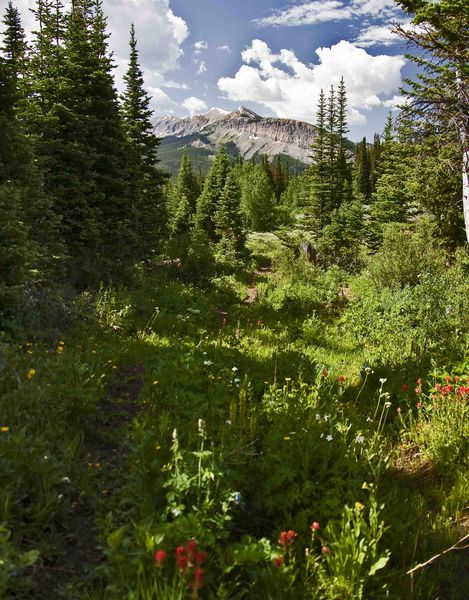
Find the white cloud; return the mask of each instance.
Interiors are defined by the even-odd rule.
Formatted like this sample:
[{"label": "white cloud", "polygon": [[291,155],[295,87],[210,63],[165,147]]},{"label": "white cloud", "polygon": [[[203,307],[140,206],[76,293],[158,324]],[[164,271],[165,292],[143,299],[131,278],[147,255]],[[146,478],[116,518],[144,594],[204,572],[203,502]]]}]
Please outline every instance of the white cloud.
[{"label": "white cloud", "polygon": [[208,109],[208,105],[201,99],[193,96],[184,100],[182,106],[188,110],[191,115],[197,114],[202,112]]},{"label": "white cloud", "polygon": [[364,50],[347,41],[342,41],[332,47],[319,48],[315,51],[319,59],[319,64],[311,66],[302,63],[291,50],[281,50],[279,54],[274,54],[266,43],[260,40],[253,40],[251,44],[242,54],[244,63],[233,78],[221,78],[218,82],[218,87],[231,100],[238,102],[256,102],[264,105],[280,117],[296,118],[314,122],[318,98],[321,88],[327,92],[331,85],[337,86],[343,76],[346,82],[349,110],[349,122],[354,125],[366,123],[366,117],[362,112],[383,104],[382,98],[398,91],[401,81],[401,70],[405,63],[401,56],[372,56]]},{"label": "white cloud", "polygon": [[202,54],[200,53],[204,50],[207,50],[208,46],[208,43],[205,41],[201,40],[196,42],[193,44],[194,50],[195,48],[194,53],[197,55]]},{"label": "white cloud", "polygon": [[356,45],[363,47],[370,47],[376,45],[381,45],[390,46],[400,41],[397,35],[393,33],[389,26],[371,25],[361,31],[355,42]]},{"label": "white cloud", "polygon": [[360,17],[371,17],[388,18],[394,16],[397,12],[394,0],[351,0],[351,2],[346,2],[339,0],[313,0],[294,5],[282,10],[275,11],[272,15],[253,21],[260,26],[271,26],[275,27],[286,26],[294,26],[309,25],[324,22],[344,20]]},{"label": "white cloud", "polygon": [[224,51],[228,53],[231,53],[231,49],[229,45],[222,45],[217,47],[217,50],[222,51]]},{"label": "white cloud", "polygon": [[[175,15],[170,7],[170,0],[103,0],[103,10],[108,19],[108,30],[111,34],[109,40],[109,45],[114,54],[114,59],[117,65],[116,74],[119,86],[122,75],[125,71],[129,53],[129,33],[131,22],[135,25],[140,61],[145,74],[145,79],[147,86],[158,87],[161,83],[161,75],[176,67],[179,59],[183,53],[182,46],[189,34],[188,26],[182,18]],[[16,0],[15,4],[20,10],[25,29],[31,31],[35,26],[34,19],[29,10],[35,6],[36,0]]]},{"label": "white cloud", "polygon": [[383,102],[383,106],[389,108],[394,111],[399,111],[403,105],[405,105],[408,101],[408,99],[404,96],[399,95],[395,95],[394,97],[390,99]]},{"label": "white cloud", "polygon": [[178,82],[171,80],[167,80],[169,81],[164,81],[161,85],[161,87],[164,87],[170,89],[181,89],[185,90],[189,89],[189,86],[185,83]]},{"label": "white cloud", "polygon": [[199,65],[197,73],[200,74],[202,74],[206,72],[207,70],[206,63],[203,61],[199,61],[198,65]]}]

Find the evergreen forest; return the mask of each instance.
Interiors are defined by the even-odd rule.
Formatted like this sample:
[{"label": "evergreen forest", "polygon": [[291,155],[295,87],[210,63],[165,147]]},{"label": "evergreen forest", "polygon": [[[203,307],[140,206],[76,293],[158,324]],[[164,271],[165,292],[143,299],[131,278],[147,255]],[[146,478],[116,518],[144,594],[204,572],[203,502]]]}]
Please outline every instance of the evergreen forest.
[{"label": "evergreen forest", "polygon": [[161,169],[150,94],[145,88],[137,28],[129,22],[128,63],[121,92],[117,91],[107,20],[101,0],[35,0],[33,34],[27,36],[15,0],[9,0],[2,15],[0,42],[0,598],[7,600],[242,600],[465,600],[469,595],[469,4],[464,0],[398,0],[414,27],[394,26],[407,45],[418,74],[405,82],[401,110],[391,113],[374,139],[349,142],[347,80],[320,91],[308,168],[294,172],[285,157],[234,158],[221,143],[205,177],[192,166],[189,152],[183,152],[176,177]]}]

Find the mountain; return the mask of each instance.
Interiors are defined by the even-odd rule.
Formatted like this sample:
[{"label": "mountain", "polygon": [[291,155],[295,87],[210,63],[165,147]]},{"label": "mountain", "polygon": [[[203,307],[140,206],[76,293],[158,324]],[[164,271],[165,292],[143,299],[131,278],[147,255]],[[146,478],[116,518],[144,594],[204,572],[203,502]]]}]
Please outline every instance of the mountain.
[{"label": "mountain", "polygon": [[288,161],[292,169],[296,171],[304,169],[309,160],[310,148],[315,136],[316,128],[308,123],[291,119],[262,117],[246,107],[242,107],[232,112],[215,107],[205,114],[182,118],[171,116],[164,116],[154,119],[155,134],[162,139],[159,156],[163,168],[173,173],[177,171],[181,152],[186,149],[195,167],[207,171],[218,144],[225,144],[230,155],[235,156],[240,155],[246,160],[266,153],[269,157],[282,156],[289,157]]}]

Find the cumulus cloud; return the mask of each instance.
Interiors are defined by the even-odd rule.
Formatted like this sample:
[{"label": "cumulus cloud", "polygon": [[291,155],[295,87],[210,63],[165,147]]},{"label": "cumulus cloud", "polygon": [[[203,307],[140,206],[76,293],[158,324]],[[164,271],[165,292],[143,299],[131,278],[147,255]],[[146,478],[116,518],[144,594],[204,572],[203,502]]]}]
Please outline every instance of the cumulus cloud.
[{"label": "cumulus cloud", "polygon": [[383,106],[389,108],[394,111],[399,111],[402,107],[404,105],[408,102],[408,99],[404,96],[400,95],[396,95],[393,97],[383,102]]},{"label": "cumulus cloud", "polygon": [[182,104],[183,107],[188,110],[191,115],[198,114],[208,109],[208,105],[201,99],[193,96],[184,100]]},{"label": "cumulus cloud", "polygon": [[193,44],[194,50],[195,48],[194,52],[196,55],[201,54],[201,53],[203,50],[207,50],[208,46],[208,44],[206,41],[202,40],[196,42]]},{"label": "cumulus cloud", "polygon": [[257,25],[278,27],[283,26],[295,26],[310,25],[323,22],[346,20],[361,17],[372,17],[389,18],[393,16],[397,13],[394,0],[353,0],[346,2],[339,0],[313,0],[294,5],[282,10],[275,11],[272,15],[254,20]]},{"label": "cumulus cloud", "polygon": [[278,54],[274,54],[266,43],[260,40],[253,40],[251,44],[242,54],[243,64],[234,77],[221,78],[218,82],[218,87],[231,100],[238,102],[254,102],[262,104],[279,116],[314,121],[320,89],[328,90],[331,85],[337,86],[343,76],[346,82],[349,108],[349,122],[355,125],[367,123],[363,112],[383,104],[383,99],[396,92],[401,84],[401,70],[405,63],[401,56],[371,56],[366,50],[344,40],[331,47],[318,48],[316,51],[319,61],[318,65],[307,65],[301,62],[291,50],[281,50]]},{"label": "cumulus cloud", "polygon": [[[182,18],[174,14],[170,7],[170,0],[104,0],[103,5],[104,12],[108,19],[108,30],[111,34],[109,40],[110,49],[114,54],[114,59],[117,66],[116,72],[118,83],[126,68],[129,52],[128,46],[130,25],[134,23],[137,37],[140,61],[145,74],[145,81],[148,86],[159,87],[162,80],[161,76],[177,66],[179,59],[183,53],[182,45],[189,34],[188,26]],[[25,28],[30,32],[34,27],[34,19],[29,10],[35,6],[36,0],[16,0],[15,4],[20,10]]]},{"label": "cumulus cloud", "polygon": [[217,47],[217,50],[222,51],[224,51],[228,53],[231,53],[231,49],[229,45],[222,45]]}]

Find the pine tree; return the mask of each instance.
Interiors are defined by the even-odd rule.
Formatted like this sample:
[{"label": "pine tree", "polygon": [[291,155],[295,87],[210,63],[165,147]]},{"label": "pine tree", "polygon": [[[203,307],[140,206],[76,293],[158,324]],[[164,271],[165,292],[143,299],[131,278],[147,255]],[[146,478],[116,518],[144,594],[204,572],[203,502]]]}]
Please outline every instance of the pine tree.
[{"label": "pine tree", "polygon": [[3,43],[1,48],[5,61],[11,77],[15,96],[14,101],[15,105],[20,100],[21,94],[24,90],[20,90],[22,79],[26,76],[27,62],[27,48],[25,32],[22,26],[20,14],[17,8],[15,8],[10,0],[4,15],[3,22],[5,29],[3,35]]},{"label": "pine tree", "polygon": [[234,172],[232,170],[227,176],[224,188],[219,200],[214,217],[214,222],[218,239],[216,253],[219,262],[231,267],[235,267],[242,256],[244,250],[246,237],[242,221],[240,208],[241,198],[241,191]]},{"label": "pine tree", "polygon": [[215,231],[215,226],[214,217],[224,189],[226,181],[230,168],[229,160],[224,147],[220,146],[215,158],[212,166],[209,171],[205,180],[203,190],[197,201],[195,220],[195,225],[198,229],[205,231],[211,241],[217,241],[218,238]]},{"label": "pine tree", "polygon": [[364,201],[369,202],[372,192],[371,163],[370,154],[365,136],[360,143],[358,143],[356,147],[353,183],[355,198],[362,198]]},{"label": "pine tree", "polygon": [[396,139],[393,120],[390,114],[387,120],[384,132],[384,141],[381,148],[381,159],[376,192],[373,197],[371,212],[371,245],[375,246],[381,243],[384,224],[394,222],[407,222],[410,215],[410,202],[409,191],[407,186],[411,154],[411,151],[406,144],[401,143]]},{"label": "pine tree", "polygon": [[370,150],[370,175],[371,195],[376,191],[376,187],[378,176],[380,164],[381,154],[381,139],[380,135],[375,133],[374,138],[373,144]]},{"label": "pine tree", "polygon": [[409,57],[422,69],[416,81],[407,80],[408,88],[407,92],[410,102],[408,108],[416,120],[420,122],[422,132],[431,134],[454,131],[459,138],[459,144],[454,146],[453,164],[462,166],[462,205],[465,223],[466,239],[469,243],[469,65],[469,5],[466,0],[443,0],[436,2],[429,0],[399,0],[398,4],[413,18],[412,22],[415,27],[396,27],[396,31],[407,41],[417,47],[419,54]]},{"label": "pine tree", "polygon": [[338,88],[337,97],[336,122],[337,156],[337,164],[336,168],[337,176],[335,196],[333,206],[339,206],[342,202],[351,200],[352,192],[352,171],[347,151],[346,145],[348,129],[347,124],[347,98],[344,78],[342,77]]},{"label": "pine tree", "polygon": [[[333,127],[333,112],[329,114],[329,131],[327,123],[328,116],[327,114],[326,99],[323,89],[320,93],[316,118],[316,135],[312,147],[312,164],[308,174],[310,183],[309,186],[309,201],[308,201],[310,216],[309,220],[311,229],[315,238],[319,237],[321,231],[328,221],[331,207],[331,177],[329,171],[331,163],[331,159],[329,143],[330,137],[330,128]],[[331,104],[328,110],[332,110]]]},{"label": "pine tree", "polygon": [[239,177],[239,181],[241,188],[241,209],[245,225],[253,231],[270,231],[275,223],[275,218],[274,191],[269,178],[264,169],[261,165],[250,162],[246,162],[240,170]]},{"label": "pine tree", "polygon": [[130,32],[130,57],[128,69],[124,77],[125,89],[122,99],[122,113],[126,135],[131,147],[131,159],[129,163],[130,194],[134,211],[136,230],[142,258],[148,255],[156,248],[164,230],[166,218],[163,199],[162,186],[165,179],[163,174],[157,167],[157,153],[160,141],[154,134],[151,119],[153,112],[149,107],[151,98],[144,89],[143,74],[139,65],[137,45],[133,23]]}]

